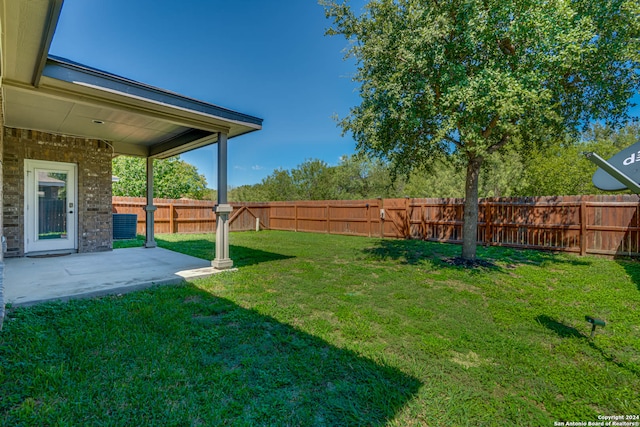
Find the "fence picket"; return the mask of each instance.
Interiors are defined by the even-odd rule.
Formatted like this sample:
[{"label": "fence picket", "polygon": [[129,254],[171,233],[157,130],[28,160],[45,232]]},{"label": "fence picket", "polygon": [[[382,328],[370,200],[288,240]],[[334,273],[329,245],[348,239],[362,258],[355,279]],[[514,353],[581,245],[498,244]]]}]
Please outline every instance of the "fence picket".
[{"label": "fence picket", "polygon": [[[583,255],[588,254],[623,255],[640,257],[640,197],[636,195],[615,196],[582,196],[480,199],[478,244],[482,244],[572,252]],[[379,225],[379,237],[412,238],[460,244],[464,199],[372,199],[368,200],[275,202],[263,203],[235,203],[230,225],[232,231],[254,230],[257,218],[263,229],[269,229],[369,236],[377,235],[372,231]],[[212,201],[178,200],[155,199],[154,203],[157,207],[155,229],[156,233],[215,233],[215,215]],[[138,233],[144,234],[146,198],[113,197],[113,213],[138,213]]]}]

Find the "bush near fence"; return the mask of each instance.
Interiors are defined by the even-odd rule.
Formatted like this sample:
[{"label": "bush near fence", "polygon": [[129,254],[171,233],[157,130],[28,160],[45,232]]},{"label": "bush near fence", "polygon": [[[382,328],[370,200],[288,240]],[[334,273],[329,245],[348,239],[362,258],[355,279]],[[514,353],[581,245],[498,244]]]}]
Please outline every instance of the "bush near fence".
[{"label": "bush near fence", "polygon": [[[638,213],[640,197],[636,195],[617,195],[613,196],[572,196],[517,198],[492,198],[480,199],[477,240],[479,244],[574,252],[582,255],[589,254],[640,256],[640,221]],[[463,199],[407,198],[403,199],[378,199],[347,201],[310,201],[251,203],[232,203],[234,210],[230,217],[230,231],[255,230],[257,221],[261,229],[266,229],[392,238],[407,238],[454,243],[462,243]],[[215,231],[214,203],[210,201],[155,199],[155,233],[206,233]],[[146,198],[113,197],[113,213],[134,213],[138,215],[138,234],[144,234]]]}]

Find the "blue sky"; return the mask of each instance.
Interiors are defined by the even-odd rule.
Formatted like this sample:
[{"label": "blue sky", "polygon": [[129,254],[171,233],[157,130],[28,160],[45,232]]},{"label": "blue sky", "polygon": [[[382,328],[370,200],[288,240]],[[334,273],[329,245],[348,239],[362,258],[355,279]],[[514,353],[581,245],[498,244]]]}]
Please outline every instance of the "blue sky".
[{"label": "blue sky", "polygon": [[[350,78],[356,70],[354,60],[343,61],[346,44],[345,38],[323,36],[330,23],[316,0],[192,0],[180,2],[173,0],[65,0],[61,16],[50,52],[57,55],[125,77],[264,119],[263,130],[229,140],[228,182],[232,186],[257,183],[278,168],[291,169],[309,159],[321,159],[332,165],[338,164],[340,156],[355,152],[355,143],[350,136],[342,136],[333,116],[345,117],[351,107],[359,103],[357,87]],[[216,146],[210,146],[181,155],[182,159],[196,166],[211,188],[216,188]],[[357,10],[364,6],[365,0],[351,0],[350,4]],[[640,117],[640,108],[636,107],[631,115]]]},{"label": "blue sky", "polygon": [[[135,80],[228,108],[263,118],[263,130],[229,140],[228,177],[231,186],[257,183],[277,168],[291,169],[308,159],[317,158],[336,166],[341,156],[355,152],[355,142],[348,136],[344,137],[332,116],[344,117],[359,100],[356,86],[351,80],[355,67],[354,61],[344,61],[345,38],[323,36],[329,24],[316,0],[194,0],[182,2],[160,0],[111,0],[107,1],[65,0],[50,53]],[[212,189],[216,186],[216,153],[214,145],[183,154],[180,158],[198,167]]]}]

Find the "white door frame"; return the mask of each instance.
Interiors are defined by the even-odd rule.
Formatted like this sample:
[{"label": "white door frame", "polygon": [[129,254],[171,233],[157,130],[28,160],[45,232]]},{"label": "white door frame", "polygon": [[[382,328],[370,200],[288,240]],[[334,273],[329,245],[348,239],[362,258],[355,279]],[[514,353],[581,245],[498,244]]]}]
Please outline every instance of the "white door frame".
[{"label": "white door frame", "polygon": [[[38,160],[25,159],[24,170],[24,242],[25,254],[43,252],[47,253],[64,252],[74,252],[78,249],[77,230],[78,219],[77,198],[77,165],[72,163],[55,162]],[[39,171],[67,173],[67,197],[65,202],[67,237],[58,239],[39,239],[38,224],[38,206],[39,200],[38,193],[39,189],[37,176]]]}]

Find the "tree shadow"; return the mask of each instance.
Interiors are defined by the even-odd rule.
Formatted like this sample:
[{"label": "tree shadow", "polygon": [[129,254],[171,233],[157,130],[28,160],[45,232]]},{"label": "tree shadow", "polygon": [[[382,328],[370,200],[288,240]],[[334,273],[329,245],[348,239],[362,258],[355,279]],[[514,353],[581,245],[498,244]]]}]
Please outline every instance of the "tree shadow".
[{"label": "tree shadow", "polygon": [[455,253],[448,247],[444,245],[439,247],[438,244],[416,240],[381,239],[375,242],[375,246],[364,248],[362,251],[365,255],[381,261],[392,260],[398,261],[402,264],[415,265],[437,260],[439,261],[450,257],[454,257]]},{"label": "tree shadow", "polygon": [[490,253],[494,253],[509,259],[515,263],[529,264],[536,265],[541,265],[549,263],[562,264],[567,264],[575,266],[588,266],[592,265],[592,261],[588,259],[570,255],[566,253],[557,252],[545,250],[531,249],[521,249],[505,247],[492,246],[485,249]]},{"label": "tree shadow", "polygon": [[468,264],[460,259],[461,247],[454,244],[416,240],[383,239],[376,241],[375,246],[363,249],[364,254],[379,260],[395,260],[404,264],[415,265],[427,262],[437,262],[443,267],[461,267],[499,271],[504,271],[494,262],[501,261],[511,264],[524,264],[541,265],[547,263],[567,263],[573,265],[591,265],[591,261],[563,256],[550,252],[535,250],[524,250],[512,248],[492,246],[488,247],[478,246],[476,263]]},{"label": "tree shadow", "polygon": [[[26,309],[17,309],[13,316],[42,319],[37,328],[15,326],[4,332],[7,339],[14,333],[25,339],[42,340],[40,346],[29,349],[30,354],[26,363],[21,354],[4,351],[4,368],[15,375],[16,381],[0,383],[0,395],[11,396],[12,401],[38,401],[48,410],[40,416],[49,418],[59,410],[69,424],[81,424],[87,420],[125,425],[163,420],[169,425],[353,425],[384,426],[415,396],[422,384],[419,380],[396,368],[336,346],[267,315],[241,307],[232,301],[212,295],[192,285],[180,287],[160,288],[119,297],[104,298],[105,304],[81,302],[46,304]],[[46,383],[47,377],[61,365],[83,367],[56,385],[56,393],[51,393]],[[9,423],[22,424],[22,413],[13,411],[0,400],[0,411]],[[64,404],[67,399],[75,403],[72,411]],[[38,422],[38,414],[31,412],[29,420]],[[101,333],[109,326],[118,333]],[[80,338],[83,346],[74,347]]]}]

